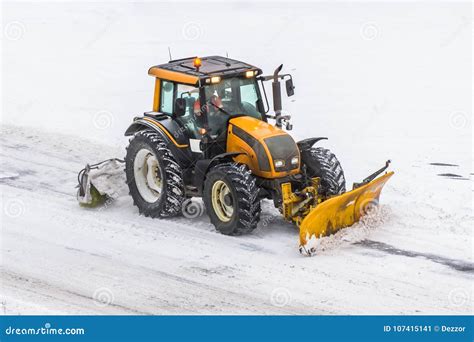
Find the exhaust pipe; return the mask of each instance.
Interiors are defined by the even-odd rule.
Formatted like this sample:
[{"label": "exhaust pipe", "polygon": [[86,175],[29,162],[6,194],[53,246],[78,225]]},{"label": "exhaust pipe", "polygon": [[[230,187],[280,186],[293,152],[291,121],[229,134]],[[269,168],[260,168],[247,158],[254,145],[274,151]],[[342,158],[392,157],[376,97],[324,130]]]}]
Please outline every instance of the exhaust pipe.
[{"label": "exhaust pipe", "polygon": [[283,64],[280,65],[280,66],[276,68],[274,72],[272,86],[273,100],[274,112],[275,110],[276,127],[281,128],[282,126],[281,114],[282,108],[282,100],[280,83],[279,78],[279,73],[282,69],[283,68]]}]

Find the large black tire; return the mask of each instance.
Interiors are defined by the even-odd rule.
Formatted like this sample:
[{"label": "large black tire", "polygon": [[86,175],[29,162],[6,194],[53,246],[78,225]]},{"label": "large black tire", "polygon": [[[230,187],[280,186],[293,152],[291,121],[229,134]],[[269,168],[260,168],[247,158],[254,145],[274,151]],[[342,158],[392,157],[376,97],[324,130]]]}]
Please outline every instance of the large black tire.
[{"label": "large black tire", "polygon": [[[203,198],[208,213],[211,221],[218,231],[226,235],[240,235],[248,233],[252,231],[256,228],[259,221],[261,209],[260,200],[258,196],[259,189],[256,184],[256,180],[246,165],[231,162],[217,165],[212,168],[208,173],[205,180]],[[216,199],[213,206],[213,187],[220,185],[229,188],[229,197],[227,205],[232,207],[232,213],[227,216],[228,221],[223,221],[219,216],[219,205],[220,201]],[[225,182],[225,186],[221,184]]]},{"label": "large black tire", "polygon": [[[184,184],[182,174],[182,170],[164,140],[157,132],[149,130],[145,130],[136,133],[129,143],[125,160],[126,166],[125,171],[130,193],[133,199],[134,204],[138,207],[140,213],[148,217],[170,217],[178,215],[181,211],[183,202],[185,198],[184,191]],[[138,189],[135,181],[134,168],[134,163],[138,152],[143,149],[147,149],[152,152],[158,161],[158,164],[161,171],[162,191],[159,197],[155,202],[151,203],[143,198]]]},{"label": "large black tire", "polygon": [[346,192],[344,173],[340,163],[334,154],[330,150],[319,147],[317,148],[312,148],[302,152],[302,162],[306,167],[308,176],[313,177],[320,177],[320,186],[319,193],[325,197],[336,195]]}]

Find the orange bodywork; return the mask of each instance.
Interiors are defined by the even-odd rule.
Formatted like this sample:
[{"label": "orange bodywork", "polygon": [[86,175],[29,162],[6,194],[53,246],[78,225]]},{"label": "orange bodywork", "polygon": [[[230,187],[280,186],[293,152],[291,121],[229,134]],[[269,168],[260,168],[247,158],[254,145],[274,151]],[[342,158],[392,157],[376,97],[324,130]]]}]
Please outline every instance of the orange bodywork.
[{"label": "orange bodywork", "polygon": [[162,81],[158,78],[155,78],[155,86],[153,102],[153,111],[157,112],[159,111],[160,101],[161,82]]},{"label": "orange bodywork", "polygon": [[[234,161],[248,165],[254,174],[260,177],[271,179],[279,178],[290,175],[299,173],[299,166],[292,170],[283,172],[275,170],[274,162],[270,153],[267,145],[264,141],[265,138],[284,135],[288,135],[286,132],[276,127],[265,122],[249,116],[244,116],[231,119],[227,129],[227,141],[226,152],[243,152],[243,154],[234,157]],[[265,152],[270,164],[270,171],[264,171],[258,161],[258,157],[255,147],[255,142],[261,145],[261,149]],[[234,127],[239,128],[252,138],[247,141],[236,135]]]},{"label": "orange bodywork", "polygon": [[191,85],[197,85],[199,81],[199,77],[192,75],[187,74],[168,70],[155,67],[151,67],[148,72],[149,75],[160,79],[165,80]]}]

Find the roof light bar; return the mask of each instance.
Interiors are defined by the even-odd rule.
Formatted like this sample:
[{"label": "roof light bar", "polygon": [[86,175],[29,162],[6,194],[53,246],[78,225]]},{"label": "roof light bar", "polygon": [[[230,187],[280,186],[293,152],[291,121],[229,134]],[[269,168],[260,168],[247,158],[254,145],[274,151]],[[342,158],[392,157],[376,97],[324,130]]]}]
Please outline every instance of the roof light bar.
[{"label": "roof light bar", "polygon": [[213,76],[213,77],[206,79],[206,83],[207,83],[210,84],[208,83],[214,84],[219,83],[221,81],[221,77],[217,76]]},{"label": "roof light bar", "polygon": [[257,72],[256,70],[250,70],[252,71],[247,71],[245,72],[245,76],[246,78],[250,78],[256,76]]}]

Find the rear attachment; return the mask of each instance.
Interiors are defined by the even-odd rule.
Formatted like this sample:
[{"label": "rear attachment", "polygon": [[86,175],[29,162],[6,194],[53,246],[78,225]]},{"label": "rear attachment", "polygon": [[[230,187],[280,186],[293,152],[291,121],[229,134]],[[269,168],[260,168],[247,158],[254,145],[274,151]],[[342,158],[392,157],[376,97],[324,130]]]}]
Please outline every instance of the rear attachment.
[{"label": "rear attachment", "polygon": [[124,168],[124,161],[120,159],[114,158],[90,165],[88,163],[85,168],[80,171],[78,175],[78,186],[77,199],[80,205],[86,207],[96,207],[103,204],[110,199],[115,199],[121,195],[121,191],[126,183]]},{"label": "rear attachment", "polygon": [[389,172],[377,178],[376,177],[382,173],[388,168],[390,161],[387,161],[386,165],[382,168],[363,180],[361,183],[354,183],[353,190],[342,194],[325,199],[319,198],[316,190],[318,187],[319,178],[314,178],[311,186],[297,193],[292,193],[290,183],[286,183],[282,185],[283,204],[283,213],[285,217],[298,225],[300,229],[300,253],[311,256],[315,253],[318,238],[333,234],[343,228],[348,227],[359,221],[362,217],[368,213],[378,204],[381,191],[385,184],[395,172]]}]

